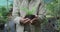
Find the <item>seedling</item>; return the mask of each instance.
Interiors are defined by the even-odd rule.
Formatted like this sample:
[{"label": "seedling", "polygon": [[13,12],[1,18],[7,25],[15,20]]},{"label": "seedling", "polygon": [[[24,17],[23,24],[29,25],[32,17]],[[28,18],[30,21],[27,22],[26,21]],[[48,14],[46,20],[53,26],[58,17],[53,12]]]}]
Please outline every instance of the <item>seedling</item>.
[{"label": "seedling", "polygon": [[35,18],[35,15],[33,15],[35,11],[35,7],[34,7],[30,10],[27,8],[25,7],[21,8],[23,7],[19,8],[27,13],[26,14],[25,18],[27,18],[31,19]]}]

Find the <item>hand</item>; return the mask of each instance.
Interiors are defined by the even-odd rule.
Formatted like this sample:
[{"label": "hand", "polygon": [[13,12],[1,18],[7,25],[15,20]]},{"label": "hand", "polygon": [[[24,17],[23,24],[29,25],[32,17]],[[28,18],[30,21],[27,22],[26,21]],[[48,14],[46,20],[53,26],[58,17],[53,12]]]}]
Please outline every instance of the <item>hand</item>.
[{"label": "hand", "polygon": [[29,22],[32,23],[38,20],[38,16],[36,15],[34,16],[36,17]]},{"label": "hand", "polygon": [[26,18],[21,18],[20,21],[24,24],[30,21],[30,19]]}]

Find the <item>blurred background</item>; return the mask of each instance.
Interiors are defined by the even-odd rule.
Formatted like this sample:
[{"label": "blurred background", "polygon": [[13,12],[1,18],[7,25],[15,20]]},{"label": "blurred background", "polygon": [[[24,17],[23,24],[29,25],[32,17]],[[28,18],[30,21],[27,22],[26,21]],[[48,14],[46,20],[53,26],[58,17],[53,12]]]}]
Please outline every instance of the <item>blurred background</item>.
[{"label": "blurred background", "polygon": [[[60,0],[43,0],[45,4],[45,7],[44,8],[46,9],[46,20],[44,21],[44,23],[41,24],[41,28],[43,32],[45,31],[46,32],[46,28],[48,28],[48,27],[46,27],[49,23],[48,21],[51,21],[53,23],[53,26],[55,26],[56,31],[60,31]],[[7,15],[11,9],[11,8],[13,8],[13,0],[0,0],[0,27],[1,27],[1,25],[2,25],[2,30],[3,30],[3,27],[4,25],[8,21]],[[2,24],[3,24],[3,25]],[[53,29],[53,28],[52,29]],[[1,30],[1,29],[0,30]]]}]

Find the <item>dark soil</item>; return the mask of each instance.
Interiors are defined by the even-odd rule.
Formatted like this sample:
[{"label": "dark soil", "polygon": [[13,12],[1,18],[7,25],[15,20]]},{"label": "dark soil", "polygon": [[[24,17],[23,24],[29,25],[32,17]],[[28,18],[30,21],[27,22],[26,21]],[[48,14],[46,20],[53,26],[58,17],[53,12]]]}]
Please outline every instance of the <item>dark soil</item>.
[{"label": "dark soil", "polygon": [[35,19],[35,15],[26,15],[25,18],[28,18],[32,20],[34,17]]}]

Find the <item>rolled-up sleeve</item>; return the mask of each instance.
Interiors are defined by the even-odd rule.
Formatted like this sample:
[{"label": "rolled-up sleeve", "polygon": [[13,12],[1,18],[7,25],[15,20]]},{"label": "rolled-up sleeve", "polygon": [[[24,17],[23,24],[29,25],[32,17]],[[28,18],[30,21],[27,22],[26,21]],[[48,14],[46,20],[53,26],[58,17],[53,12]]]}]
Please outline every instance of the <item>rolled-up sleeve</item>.
[{"label": "rolled-up sleeve", "polygon": [[44,3],[41,3],[41,6],[39,8],[39,14],[38,12],[39,21],[42,22],[45,20],[46,11],[44,5]]}]

